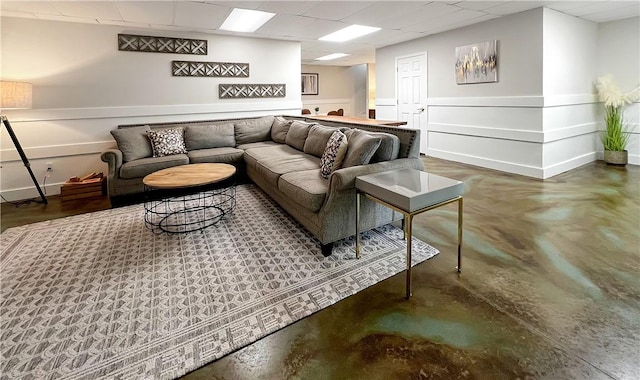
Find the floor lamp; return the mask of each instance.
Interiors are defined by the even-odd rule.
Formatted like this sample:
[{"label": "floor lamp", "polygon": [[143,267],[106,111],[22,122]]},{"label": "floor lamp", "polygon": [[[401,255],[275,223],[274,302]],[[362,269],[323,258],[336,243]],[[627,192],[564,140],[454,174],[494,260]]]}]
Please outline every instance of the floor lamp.
[{"label": "floor lamp", "polygon": [[[27,109],[31,108],[32,102],[32,86],[30,83],[6,81],[0,81],[0,110],[13,109]],[[13,143],[21,158],[23,163],[27,170],[44,204],[48,203],[46,198],[33,173],[28,159],[25,154],[17,137],[14,132],[8,119],[5,115],[0,115],[1,120],[13,142]]]}]

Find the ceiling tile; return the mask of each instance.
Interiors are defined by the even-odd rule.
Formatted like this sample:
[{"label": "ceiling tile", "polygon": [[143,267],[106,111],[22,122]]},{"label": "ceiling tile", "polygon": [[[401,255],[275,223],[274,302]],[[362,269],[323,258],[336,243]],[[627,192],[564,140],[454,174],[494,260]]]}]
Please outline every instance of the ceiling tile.
[{"label": "ceiling tile", "polygon": [[326,20],[314,19],[313,18],[313,22],[298,30],[296,34],[300,39],[317,39],[331,33],[346,27],[350,25],[342,22]]},{"label": "ceiling tile", "polygon": [[640,4],[634,4],[632,5],[627,5],[627,7],[609,10],[583,16],[585,18],[595,22],[606,22],[628,18],[640,16]]},{"label": "ceiling tile", "polygon": [[497,15],[487,14],[486,15],[480,16],[476,18],[470,19],[456,23],[441,26],[433,28],[424,33],[426,35],[430,35],[454,29],[460,28],[482,22],[501,17]]},{"label": "ceiling tile", "polygon": [[505,15],[509,14],[522,12],[528,10],[541,7],[551,2],[545,1],[509,1],[499,5],[482,10],[488,13],[500,15]]},{"label": "ceiling tile", "polygon": [[462,9],[454,5],[449,5],[445,3],[438,2],[435,2],[413,9],[409,12],[402,12],[398,17],[389,17],[380,24],[381,27],[387,29],[395,29],[399,30],[408,25],[422,24],[427,25],[430,20],[439,18],[444,15],[456,12]]},{"label": "ceiling tile", "polygon": [[447,25],[466,21],[486,15],[484,12],[471,10],[462,9],[456,12],[449,13],[438,18],[432,19],[425,23],[420,23],[406,26],[401,30],[417,32],[429,32],[436,28],[440,28]]},{"label": "ceiling tile", "polygon": [[593,14],[600,12],[613,10],[623,8],[629,8],[635,6],[636,7],[640,7],[640,3],[634,2],[633,3],[625,1],[612,1],[608,2],[594,2],[588,5],[572,9],[570,14],[578,17]]},{"label": "ceiling tile", "polygon": [[1,11],[2,17],[28,18],[33,19],[39,18],[35,15],[36,14],[26,12],[14,11],[7,10],[3,10]]},{"label": "ceiling tile", "polygon": [[454,4],[461,8],[472,10],[482,10],[500,5],[506,3],[506,1],[461,1]]},{"label": "ceiling tile", "polygon": [[82,17],[95,19],[112,20],[122,20],[121,16],[114,2],[110,1],[89,1],[85,2],[73,1],[56,1],[51,3],[62,15],[74,17]]},{"label": "ceiling tile", "polygon": [[[316,2],[310,1],[264,1],[257,9],[262,11],[275,13],[281,15],[301,15],[315,6]],[[241,6],[242,2],[238,2],[238,7]]]},{"label": "ceiling tile", "polygon": [[384,1],[382,2],[376,2],[352,15],[341,20],[348,23],[379,27],[385,23],[389,24],[389,20],[397,19],[412,13],[429,2],[393,1]]},{"label": "ceiling tile", "polygon": [[79,23],[96,24],[99,22],[95,19],[76,17],[65,16],[53,15],[48,15],[45,17],[39,16],[41,15],[36,15],[36,17],[48,20],[67,22]]},{"label": "ceiling tile", "polygon": [[546,5],[549,8],[560,11],[567,11],[585,6],[593,4],[593,1],[556,1],[558,2],[553,2]]},{"label": "ceiling tile", "polygon": [[174,16],[174,1],[148,1],[118,1],[117,5],[124,21],[134,22],[148,24],[172,25]]},{"label": "ceiling tile", "polygon": [[314,2],[315,4],[313,7],[304,13],[305,16],[318,18],[328,20],[332,20],[336,21],[341,20],[367,7],[372,4],[372,2],[364,1],[323,1],[321,2]]},{"label": "ceiling tile", "polygon": [[6,1],[2,0],[4,1],[0,1],[0,5],[4,15],[4,11],[10,11],[25,12],[35,14],[42,14],[61,15],[59,11],[52,6],[51,2],[45,1]]},{"label": "ceiling tile", "polygon": [[277,14],[272,18],[268,22],[258,29],[257,33],[279,36],[296,36],[298,31],[305,28],[314,22],[314,18],[290,15],[282,14]]},{"label": "ceiling tile", "polygon": [[108,20],[98,20],[98,23],[104,25],[111,25],[124,27],[129,28],[139,28],[148,29],[150,28],[150,24],[146,24],[129,22],[124,21]]},{"label": "ceiling tile", "polygon": [[206,29],[218,29],[222,24],[232,9],[226,6],[212,4],[189,2],[176,2],[175,7],[175,14],[174,25],[188,27]]},{"label": "ceiling tile", "polygon": [[214,4],[224,6],[231,8],[256,9],[264,2],[260,1],[239,1],[204,1],[204,3],[210,4]]}]

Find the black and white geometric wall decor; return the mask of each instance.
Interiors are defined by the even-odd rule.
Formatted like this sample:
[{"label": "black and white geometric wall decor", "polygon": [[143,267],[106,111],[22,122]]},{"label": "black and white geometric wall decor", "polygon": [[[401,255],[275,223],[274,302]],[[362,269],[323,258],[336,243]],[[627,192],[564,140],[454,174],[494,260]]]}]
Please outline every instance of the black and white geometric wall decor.
[{"label": "black and white geometric wall decor", "polygon": [[208,44],[207,40],[150,36],[122,34],[118,34],[118,50],[125,51],[150,52],[161,53],[191,54],[198,55],[207,55],[207,48]]},{"label": "black and white geometric wall decor", "polygon": [[249,63],[210,62],[188,61],[172,61],[172,76],[179,76],[204,77],[249,77]]},{"label": "black and white geometric wall decor", "polygon": [[223,99],[234,98],[263,98],[286,97],[286,84],[219,84],[219,98]]}]

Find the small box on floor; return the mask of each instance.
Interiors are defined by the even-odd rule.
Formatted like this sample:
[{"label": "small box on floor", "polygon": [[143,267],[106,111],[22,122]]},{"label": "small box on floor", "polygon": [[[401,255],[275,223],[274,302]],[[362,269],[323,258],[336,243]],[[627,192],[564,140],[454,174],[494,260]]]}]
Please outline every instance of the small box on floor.
[{"label": "small box on floor", "polygon": [[99,197],[106,195],[106,177],[104,177],[103,173],[96,173],[94,172],[80,178],[78,177],[74,177],[65,182],[62,186],[60,195],[62,202],[86,198]]}]

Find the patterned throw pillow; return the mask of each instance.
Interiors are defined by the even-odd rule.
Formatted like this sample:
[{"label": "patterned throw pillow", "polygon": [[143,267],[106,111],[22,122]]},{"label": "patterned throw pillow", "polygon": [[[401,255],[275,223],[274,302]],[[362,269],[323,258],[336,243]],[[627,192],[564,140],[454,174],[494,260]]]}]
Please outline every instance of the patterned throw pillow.
[{"label": "patterned throw pillow", "polygon": [[182,128],[168,128],[164,129],[150,130],[147,134],[151,142],[153,153],[153,157],[160,157],[178,154],[185,154],[187,153],[184,140],[184,133]]},{"label": "patterned throw pillow", "polygon": [[344,159],[348,147],[347,138],[341,131],[334,131],[328,141],[326,147],[321,157],[321,174],[323,178],[328,179],[332,172],[340,168]]}]

